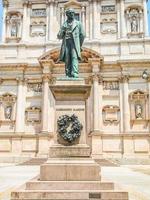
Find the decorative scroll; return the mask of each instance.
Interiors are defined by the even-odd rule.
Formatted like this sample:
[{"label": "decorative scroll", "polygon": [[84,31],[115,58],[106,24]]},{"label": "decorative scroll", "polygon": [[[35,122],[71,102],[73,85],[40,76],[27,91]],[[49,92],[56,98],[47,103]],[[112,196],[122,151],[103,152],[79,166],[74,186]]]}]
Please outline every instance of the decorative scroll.
[{"label": "decorative scroll", "polygon": [[102,112],[103,110],[103,121],[105,125],[110,125],[114,124],[117,125],[120,121],[120,108],[118,106],[114,105],[106,105],[108,106],[104,106]]}]

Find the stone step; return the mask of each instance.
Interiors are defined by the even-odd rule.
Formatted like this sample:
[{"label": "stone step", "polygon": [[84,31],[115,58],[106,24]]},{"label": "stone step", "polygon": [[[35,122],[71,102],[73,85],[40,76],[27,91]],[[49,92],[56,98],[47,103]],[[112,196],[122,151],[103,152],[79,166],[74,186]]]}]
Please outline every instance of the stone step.
[{"label": "stone step", "polygon": [[52,160],[48,162],[50,163],[46,163],[40,166],[40,180],[43,181],[100,181],[101,177],[100,176],[100,169],[99,165],[95,163],[91,160],[71,160],[67,159],[69,160]]},{"label": "stone step", "polygon": [[36,191],[32,190],[22,191],[21,190],[18,192],[12,192],[11,195],[11,200],[41,200],[39,199],[46,200],[91,200],[95,199],[104,200],[128,200],[128,192],[114,191],[93,190],[89,191],[90,190],[85,191],[81,190],[72,190],[68,191],[64,190],[62,191],[58,190],[50,191],[46,191],[40,190]]},{"label": "stone step", "polygon": [[27,182],[26,187],[27,190],[79,190],[77,189],[84,190],[113,190],[114,188],[114,184],[109,182],[91,181],[58,181],[29,181],[31,182]]}]

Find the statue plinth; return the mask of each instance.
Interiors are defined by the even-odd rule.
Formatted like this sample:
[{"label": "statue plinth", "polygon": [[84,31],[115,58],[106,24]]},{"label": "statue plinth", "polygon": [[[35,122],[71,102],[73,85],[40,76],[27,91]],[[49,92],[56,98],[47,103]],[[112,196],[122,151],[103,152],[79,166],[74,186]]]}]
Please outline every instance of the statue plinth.
[{"label": "statue plinth", "polygon": [[[54,140],[55,140],[55,144],[52,145],[49,150],[49,157],[46,163],[42,164],[40,168],[40,175],[38,180],[34,180],[27,183],[25,188],[21,189],[16,192],[12,192],[11,199],[14,200],[23,200],[27,199],[34,200],[38,199],[45,200],[49,199],[50,200],[89,200],[96,199],[107,200],[111,199],[116,200],[128,200],[128,193],[124,192],[113,191],[114,187],[113,183],[105,182],[101,182],[101,172],[100,167],[90,156],[90,148],[87,144],[86,113],[86,101],[90,94],[91,86],[85,84],[85,82],[83,79],[78,81],[73,79],[62,79],[56,79],[56,84],[49,86],[55,98],[56,102],[55,128],[56,132]],[[77,144],[71,143],[68,145],[58,144],[58,134],[61,129],[62,122],[60,116],[67,116],[69,120],[69,116],[74,115],[78,117],[77,123],[79,126],[80,122],[82,126],[81,135],[78,139]],[[65,130],[68,134],[72,129],[73,124],[71,120],[71,124],[68,126],[64,126]],[[60,127],[57,127],[58,118]],[[79,130],[77,125],[74,130]]]}]

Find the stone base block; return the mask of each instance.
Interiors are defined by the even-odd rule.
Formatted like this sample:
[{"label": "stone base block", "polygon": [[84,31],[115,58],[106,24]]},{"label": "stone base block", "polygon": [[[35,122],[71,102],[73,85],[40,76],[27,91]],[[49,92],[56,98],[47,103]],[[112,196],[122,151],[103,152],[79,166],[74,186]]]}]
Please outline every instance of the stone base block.
[{"label": "stone base block", "polygon": [[120,192],[116,191],[115,192],[109,191],[85,191],[81,190],[75,191],[76,190],[66,191],[67,190],[61,191],[46,191],[48,192],[37,190],[39,191],[32,190],[31,191],[27,191],[13,192],[11,195],[11,200],[41,200],[39,199],[46,200],[90,200],[94,199],[109,200],[128,200],[128,193],[124,192]]},{"label": "stone base block", "polygon": [[68,157],[66,158],[71,157],[90,157],[91,151],[88,145],[84,144],[80,144],[72,146],[65,146],[58,144],[51,146],[49,152],[49,157],[52,158],[63,158]]},{"label": "stone base block", "polygon": [[109,182],[91,181],[31,181],[26,184],[26,189],[29,190],[62,190],[78,190],[80,187],[80,190],[113,190],[114,188],[114,184]]},{"label": "stone base block", "polygon": [[41,165],[40,172],[40,180],[43,181],[99,181],[100,179],[100,168],[98,164],[96,163],[91,159],[79,159],[75,158],[75,159],[68,158],[67,160],[65,159],[49,159],[45,164]]}]

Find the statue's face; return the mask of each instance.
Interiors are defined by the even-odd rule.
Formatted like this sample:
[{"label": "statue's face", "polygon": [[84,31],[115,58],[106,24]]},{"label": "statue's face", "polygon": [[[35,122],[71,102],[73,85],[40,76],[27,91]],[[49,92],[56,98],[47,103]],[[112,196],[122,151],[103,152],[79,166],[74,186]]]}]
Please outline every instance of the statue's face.
[{"label": "statue's face", "polygon": [[69,20],[73,20],[75,15],[75,13],[73,9],[69,9],[66,11],[66,15]]}]

